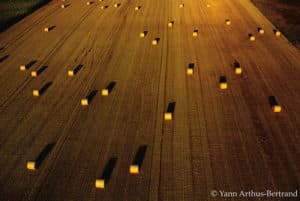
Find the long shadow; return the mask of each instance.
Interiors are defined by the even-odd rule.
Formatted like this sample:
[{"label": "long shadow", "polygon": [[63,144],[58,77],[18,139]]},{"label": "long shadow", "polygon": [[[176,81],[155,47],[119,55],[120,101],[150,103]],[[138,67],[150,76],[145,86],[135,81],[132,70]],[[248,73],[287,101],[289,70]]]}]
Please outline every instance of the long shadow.
[{"label": "long shadow", "polygon": [[9,58],[9,55],[6,55],[0,58],[0,63],[4,61],[8,58]]},{"label": "long shadow", "polygon": [[147,148],[147,145],[143,145],[139,147],[137,152],[133,161],[133,165],[138,165],[140,169],[142,165],[144,160]]},{"label": "long shadow", "polygon": [[110,159],[107,163],[103,171],[101,178],[102,179],[104,180],[105,184],[107,184],[111,178],[112,173],[115,167],[117,160],[117,159],[118,158],[114,157]]},{"label": "long shadow", "polygon": [[56,143],[50,143],[46,145],[45,148],[44,148],[36,159],[35,161],[36,163],[36,168],[38,169],[41,165],[42,163],[46,158],[53,148],[55,144]]},{"label": "long shadow", "polygon": [[168,105],[167,112],[170,113],[174,113],[176,104],[176,102],[170,102]]},{"label": "long shadow", "polygon": [[110,94],[114,88],[116,84],[116,82],[115,81],[111,81],[106,88],[107,89]]},{"label": "long shadow", "polygon": [[41,95],[45,93],[48,88],[52,85],[52,82],[47,82],[39,91],[39,92]]},{"label": "long shadow", "polygon": [[219,84],[220,83],[226,83],[227,81],[226,76],[220,76]]},{"label": "long shadow", "polygon": [[189,69],[194,69],[195,65],[194,63],[190,63],[188,66]]},{"label": "long shadow", "polygon": [[143,32],[146,37],[148,33],[148,32],[149,31],[145,31]]},{"label": "long shadow", "polygon": [[90,92],[86,97],[87,98],[89,103],[94,99],[98,91],[96,90],[94,90]]},{"label": "long shadow", "polygon": [[234,67],[240,67],[240,63],[239,62],[235,60],[234,63]]},{"label": "long shadow", "polygon": [[271,107],[278,105],[277,101],[275,97],[276,96],[269,96],[269,103]]},{"label": "long shadow", "polygon": [[82,69],[83,65],[81,64],[79,65],[75,68],[74,69],[74,75],[75,75]]},{"label": "long shadow", "polygon": [[239,68],[240,68],[240,63],[238,61],[234,61],[234,65],[233,63],[234,69]]},{"label": "long shadow", "polygon": [[50,31],[56,28],[56,26],[54,25],[52,26],[51,26],[48,28],[49,30]]},{"label": "long shadow", "polygon": [[64,8],[66,8],[70,6],[71,6],[70,2],[69,4],[64,4]]},{"label": "long shadow", "polygon": [[34,60],[30,61],[27,65],[26,63],[25,67],[27,70],[31,68],[37,61],[38,60]]},{"label": "long shadow", "polygon": [[37,70],[37,75],[39,75],[49,67],[47,66],[42,66],[41,68]]}]

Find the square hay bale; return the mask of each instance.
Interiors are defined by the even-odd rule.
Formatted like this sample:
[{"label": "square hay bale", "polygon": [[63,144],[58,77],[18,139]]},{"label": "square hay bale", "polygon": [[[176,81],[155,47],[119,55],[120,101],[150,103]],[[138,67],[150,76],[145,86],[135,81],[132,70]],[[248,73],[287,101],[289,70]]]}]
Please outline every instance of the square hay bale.
[{"label": "square hay bale", "polygon": [[34,96],[38,97],[40,94],[39,90],[33,90],[33,96]]},{"label": "square hay bale", "polygon": [[37,77],[37,71],[32,71],[31,73],[31,77]]},{"label": "square hay bale", "polygon": [[153,39],[155,40],[152,40],[152,45],[156,46],[158,44],[158,40],[157,39]]},{"label": "square hay bale", "polygon": [[172,113],[171,112],[168,112],[164,113],[164,120],[172,120]]},{"label": "square hay bale", "polygon": [[95,183],[95,187],[98,188],[104,189],[105,187],[105,180],[103,179],[96,179]]},{"label": "square hay bale", "polygon": [[242,72],[242,68],[240,67],[236,67],[235,70],[235,74],[241,74]]},{"label": "square hay bale", "polygon": [[19,71],[26,71],[26,65],[21,65],[19,69],[21,70]]},{"label": "square hay bale", "polygon": [[107,89],[102,89],[101,94],[103,96],[108,96],[109,94],[109,90]]},{"label": "square hay bale", "polygon": [[170,21],[169,23],[168,21],[168,27],[171,28],[173,27],[174,21]]},{"label": "square hay bale", "polygon": [[260,28],[258,28],[259,35],[260,33],[261,35],[265,33],[264,29]]},{"label": "square hay bale", "polygon": [[220,83],[220,89],[222,89],[223,90],[228,88],[228,87],[227,83]]},{"label": "square hay bale", "polygon": [[35,161],[28,161],[26,165],[27,169],[30,170],[35,170],[36,169],[36,165]]},{"label": "square hay bale", "polygon": [[193,75],[194,70],[192,68],[188,68],[187,71],[187,75]]},{"label": "square hay bale", "polygon": [[253,35],[249,35],[249,40],[253,42],[254,41],[256,40],[255,36]]},{"label": "square hay bale", "polygon": [[68,75],[69,77],[73,77],[74,75],[74,70],[68,70]]},{"label": "square hay bale", "polygon": [[139,36],[141,37],[139,38],[144,38],[145,37],[145,33],[143,32],[141,32]]},{"label": "square hay bale", "polygon": [[139,174],[139,166],[137,165],[130,165],[130,166],[129,170],[130,174]]},{"label": "square hay bale", "polygon": [[88,106],[89,102],[87,98],[83,98],[85,99],[81,99],[81,105],[84,106]]},{"label": "square hay bale", "polygon": [[223,90],[228,88],[226,76],[220,76],[219,87],[221,87],[219,88]]},{"label": "square hay bale", "polygon": [[193,63],[189,63],[188,67],[186,73],[187,71],[187,75],[193,75],[195,64]]},{"label": "square hay bale", "polygon": [[197,37],[198,35],[198,30],[194,30],[192,35],[194,36],[192,37]]},{"label": "square hay bale", "polygon": [[278,113],[282,111],[282,107],[279,105],[273,105],[272,108],[273,112]]}]

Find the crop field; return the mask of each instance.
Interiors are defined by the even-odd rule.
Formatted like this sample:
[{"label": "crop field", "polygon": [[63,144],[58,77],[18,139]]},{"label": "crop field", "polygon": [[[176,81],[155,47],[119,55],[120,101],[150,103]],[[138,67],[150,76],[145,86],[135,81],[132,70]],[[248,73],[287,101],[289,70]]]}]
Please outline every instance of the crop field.
[{"label": "crop field", "polygon": [[[75,0],[53,0],[0,34],[0,201],[188,201],[240,200],[253,201],[268,200],[299,200],[300,172],[300,51],[287,40],[284,33],[267,19],[249,0],[109,0],[97,1]],[[285,197],[279,196],[268,197],[250,196],[243,197],[223,192],[258,191],[286,192]]]}]

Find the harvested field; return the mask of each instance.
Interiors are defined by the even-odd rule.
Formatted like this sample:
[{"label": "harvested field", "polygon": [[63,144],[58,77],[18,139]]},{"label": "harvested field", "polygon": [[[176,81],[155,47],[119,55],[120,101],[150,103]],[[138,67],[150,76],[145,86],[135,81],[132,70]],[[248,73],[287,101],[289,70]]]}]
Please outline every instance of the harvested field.
[{"label": "harvested field", "polygon": [[[287,197],[222,197],[221,192],[255,191],[260,192],[273,191],[296,192],[300,185],[300,53],[286,38],[284,32],[274,25],[248,0],[192,0],[188,1],[166,0],[149,1],[145,0],[95,1],[70,0],[65,2],[56,0],[51,2],[0,34],[0,201],[156,201],[273,200],[286,201]],[[60,7],[62,3],[67,4],[65,8]],[[252,41],[250,35],[256,38]]]}]

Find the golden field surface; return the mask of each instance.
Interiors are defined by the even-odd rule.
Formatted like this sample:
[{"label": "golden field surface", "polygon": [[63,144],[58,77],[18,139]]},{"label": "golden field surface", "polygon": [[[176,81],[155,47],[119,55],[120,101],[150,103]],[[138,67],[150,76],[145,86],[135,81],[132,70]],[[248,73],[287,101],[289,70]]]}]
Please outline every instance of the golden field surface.
[{"label": "golden field surface", "polygon": [[[276,36],[275,28],[249,0],[122,0],[118,1],[108,0],[91,2],[89,6],[85,0],[60,1],[56,0],[51,2],[0,34],[0,201],[7,201],[149,201],[267,200],[267,198],[236,198],[212,197],[211,191],[293,191],[300,190],[300,52],[281,34]],[[144,148],[144,156],[135,158],[140,147]],[[105,188],[100,181],[95,187],[96,179],[105,179]],[[110,164],[111,175],[105,171],[109,160]],[[242,72],[236,71],[237,61]],[[281,197],[268,200],[288,200]],[[264,30],[263,34],[258,32],[259,26]],[[156,45],[152,44],[154,39],[158,39]],[[144,37],[139,36],[145,31]]]}]

